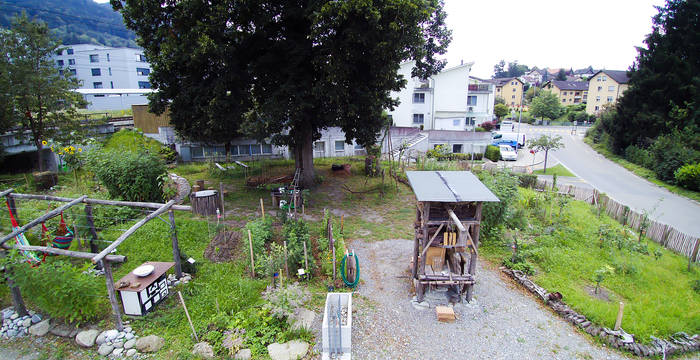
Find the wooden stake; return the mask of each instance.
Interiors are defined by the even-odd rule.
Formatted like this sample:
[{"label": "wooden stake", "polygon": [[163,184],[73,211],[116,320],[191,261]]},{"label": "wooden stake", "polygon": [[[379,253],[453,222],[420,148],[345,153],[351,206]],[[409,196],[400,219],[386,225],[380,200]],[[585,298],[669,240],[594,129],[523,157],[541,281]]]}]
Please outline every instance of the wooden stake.
[{"label": "wooden stake", "polygon": [[249,242],[250,250],[251,270],[251,275],[254,279],[255,278],[254,259],[252,243],[252,235],[250,230],[248,230]]},{"label": "wooden stake", "polygon": [[187,318],[192,331],[194,335],[196,341],[199,342],[198,337],[192,322],[187,308],[183,298],[180,291],[178,291],[178,295],[180,300],[182,304]]},{"label": "wooden stake", "polygon": [[304,253],[305,267],[305,271],[308,272],[309,270],[308,265],[307,248],[305,240],[303,244]]},{"label": "wooden stake", "polygon": [[175,268],[176,278],[179,279],[182,277],[182,272],[180,251],[178,241],[176,228],[174,214],[173,209],[168,211],[169,216],[172,246],[172,251],[173,257],[175,264]]},{"label": "wooden stake", "polygon": [[220,206],[221,208],[221,217],[222,221],[225,217],[224,200],[224,195],[223,182],[220,182],[219,185],[220,200],[221,202]]},{"label": "wooden stake", "polygon": [[341,214],[340,232],[341,234],[345,233],[343,232],[344,228],[344,214]]},{"label": "wooden stake", "polygon": [[265,216],[264,203],[262,198],[260,198],[261,214],[262,219],[264,220]]},{"label": "wooden stake", "polygon": [[288,279],[289,278],[288,261],[288,256],[287,243],[286,241],[287,240],[283,241],[284,251],[284,256],[285,264],[284,262],[285,270],[285,275]]},{"label": "wooden stake", "polygon": [[688,267],[688,271],[692,270],[691,269],[691,267],[696,258],[697,257],[700,246],[700,239],[697,239],[694,247],[690,257],[689,258]]},{"label": "wooden stake", "polygon": [[21,317],[27,315],[28,313],[24,304],[19,287],[16,286],[14,282],[11,278],[7,277],[6,279],[8,287],[10,288],[12,297],[12,301],[14,306],[15,312]]},{"label": "wooden stake", "polygon": [[116,296],[114,283],[112,271],[110,262],[104,260],[100,260],[105,273],[106,284],[108,292],[109,300],[112,308],[116,326],[117,330],[122,331],[124,327],[122,321],[120,308]]},{"label": "wooden stake", "polygon": [[302,202],[302,215],[305,215],[305,205],[303,201]]},{"label": "wooden stake", "polygon": [[624,308],[624,304],[623,302],[619,302],[619,308],[618,312],[617,317],[614,328],[615,331],[619,330],[621,328],[621,324],[623,316]]}]

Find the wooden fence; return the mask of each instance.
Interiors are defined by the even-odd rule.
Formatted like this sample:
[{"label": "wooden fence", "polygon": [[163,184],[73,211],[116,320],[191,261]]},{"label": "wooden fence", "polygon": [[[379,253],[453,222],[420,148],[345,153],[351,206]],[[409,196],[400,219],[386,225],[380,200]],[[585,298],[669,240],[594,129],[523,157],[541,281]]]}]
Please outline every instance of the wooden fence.
[{"label": "wooden fence", "polygon": [[[558,185],[558,193],[570,195],[577,200],[585,201],[595,206],[600,206],[602,211],[622,224],[628,226],[633,230],[638,231],[644,219],[644,214],[639,213],[620,203],[606,195],[601,193],[595,189],[583,188],[572,185]],[[692,259],[693,262],[700,262],[700,251],[697,250],[700,246],[700,238],[683,233],[668,225],[651,219],[647,219],[649,224],[645,236],[667,248]],[[552,187],[552,182],[538,179],[536,188],[543,189]]]}]

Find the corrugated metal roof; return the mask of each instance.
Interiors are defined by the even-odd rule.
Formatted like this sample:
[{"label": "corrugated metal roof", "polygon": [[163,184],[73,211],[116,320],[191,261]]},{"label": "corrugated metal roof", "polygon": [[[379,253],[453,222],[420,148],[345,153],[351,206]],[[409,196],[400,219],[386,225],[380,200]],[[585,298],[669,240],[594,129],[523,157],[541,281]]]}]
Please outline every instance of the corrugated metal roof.
[{"label": "corrugated metal roof", "polygon": [[473,173],[466,171],[407,171],[406,173],[409,181],[418,201],[453,202],[498,202],[499,200]]}]

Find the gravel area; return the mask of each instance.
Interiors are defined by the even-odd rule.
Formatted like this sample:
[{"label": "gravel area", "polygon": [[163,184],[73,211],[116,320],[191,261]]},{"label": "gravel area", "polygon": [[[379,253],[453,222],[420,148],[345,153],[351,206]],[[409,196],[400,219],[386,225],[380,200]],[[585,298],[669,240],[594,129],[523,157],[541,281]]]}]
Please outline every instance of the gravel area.
[{"label": "gravel area", "polygon": [[[418,310],[411,303],[411,283],[407,276],[413,242],[408,240],[389,240],[374,242],[355,240],[349,245],[359,256],[362,280],[353,297],[353,313],[352,356],[356,359],[540,359],[628,359],[625,355],[596,344],[545,308],[515,285],[502,278],[498,269],[490,269],[480,264],[477,268],[477,281],[473,303],[456,304],[454,309],[458,319],[453,323],[441,323],[436,320],[434,306],[448,304],[444,293],[432,292],[426,295],[426,299],[431,302],[431,308]],[[321,334],[318,330],[317,339],[320,344]]]}]

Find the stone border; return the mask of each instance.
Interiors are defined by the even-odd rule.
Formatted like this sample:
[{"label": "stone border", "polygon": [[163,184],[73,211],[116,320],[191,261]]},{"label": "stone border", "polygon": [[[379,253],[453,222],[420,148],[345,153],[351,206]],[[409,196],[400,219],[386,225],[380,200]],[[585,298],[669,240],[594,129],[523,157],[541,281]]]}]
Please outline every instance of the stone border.
[{"label": "stone border", "polygon": [[502,271],[539,298],[555,312],[567,321],[578,327],[590,335],[598,338],[612,347],[631,352],[640,357],[646,357],[679,354],[700,351],[700,335],[697,334],[690,336],[683,332],[676,333],[667,340],[653,337],[650,346],[635,342],[633,335],[627,334],[622,330],[616,331],[594,324],[584,316],[576,312],[563,302],[561,294],[557,292],[549,293],[543,288],[536,284],[520,271],[502,268]]}]

